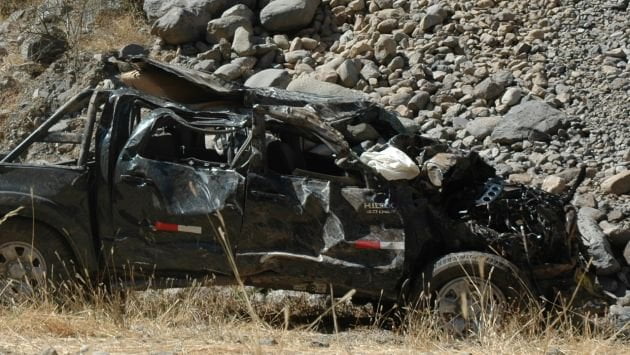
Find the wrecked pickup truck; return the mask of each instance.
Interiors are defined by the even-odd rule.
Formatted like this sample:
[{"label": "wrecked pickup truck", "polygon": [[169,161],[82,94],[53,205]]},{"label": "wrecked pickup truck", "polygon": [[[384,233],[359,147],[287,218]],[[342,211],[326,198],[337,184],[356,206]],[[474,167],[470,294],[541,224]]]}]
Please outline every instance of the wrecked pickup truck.
[{"label": "wrecked pickup truck", "polygon": [[[45,276],[66,279],[78,272],[90,275],[115,275],[115,279],[138,284],[152,279],[168,280],[167,285],[184,285],[190,279],[212,276],[215,283],[232,283],[235,277],[226,253],[233,255],[239,275],[247,285],[322,293],[342,294],[352,289],[365,298],[396,301],[414,299],[422,292],[437,296],[438,308],[445,317],[461,316],[462,294],[471,291],[471,284],[486,279],[494,301],[521,300],[525,292],[548,296],[562,280],[571,280],[579,264],[578,238],[570,196],[556,196],[529,187],[507,184],[474,152],[453,151],[446,144],[414,134],[407,134],[395,116],[372,102],[267,89],[241,88],[206,74],[175,67],[147,59],[135,59],[136,72],[126,77],[132,87],[115,90],[89,89],[77,95],[2,158],[0,165],[0,216],[6,215],[0,229],[0,290],[18,292],[27,285],[38,285]],[[23,162],[37,141],[76,146],[76,159],[36,164]],[[59,131],[59,122],[80,117],[82,134]]]}]

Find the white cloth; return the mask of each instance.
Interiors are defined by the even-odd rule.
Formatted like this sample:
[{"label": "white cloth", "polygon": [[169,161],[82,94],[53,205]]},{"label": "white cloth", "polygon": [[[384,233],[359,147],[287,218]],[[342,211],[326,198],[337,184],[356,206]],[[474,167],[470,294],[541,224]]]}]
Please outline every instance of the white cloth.
[{"label": "white cloth", "polygon": [[402,151],[394,147],[391,146],[379,152],[375,151],[369,152],[365,152],[360,156],[360,160],[369,166],[373,168],[387,180],[410,180],[419,175],[420,169],[411,158]]}]

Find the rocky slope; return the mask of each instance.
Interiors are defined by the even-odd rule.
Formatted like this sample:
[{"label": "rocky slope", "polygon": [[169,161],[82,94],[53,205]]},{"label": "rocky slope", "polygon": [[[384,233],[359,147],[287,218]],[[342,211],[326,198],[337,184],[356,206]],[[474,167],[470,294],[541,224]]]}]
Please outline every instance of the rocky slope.
[{"label": "rocky slope", "polygon": [[[153,57],[205,71],[255,87],[270,86],[317,93],[367,97],[396,112],[408,130],[448,141],[453,147],[476,150],[498,168],[500,174],[516,182],[535,185],[554,192],[564,192],[583,164],[587,167],[587,178],[573,202],[586,209],[594,241],[619,261],[600,276],[610,293],[620,296],[624,305],[629,305],[630,249],[630,19],[627,0],[542,0],[520,1],[479,0],[237,0],[144,0],[143,11],[157,41],[147,49]],[[48,64],[63,45],[57,41],[44,56],[32,55],[34,39],[16,34],[15,22],[36,18],[28,10],[14,15],[0,24],[0,34],[8,40],[0,44],[0,59],[10,51],[2,48],[19,47],[26,62],[0,78],[0,91],[22,86],[20,112],[0,111],[10,125],[3,144],[7,145],[24,134],[25,120],[37,121],[79,87],[112,76],[104,69],[108,55],[99,55],[70,81],[64,59]],[[114,7],[123,0],[106,2]],[[135,55],[143,50],[126,48]],[[117,85],[115,77],[108,85]]]}]

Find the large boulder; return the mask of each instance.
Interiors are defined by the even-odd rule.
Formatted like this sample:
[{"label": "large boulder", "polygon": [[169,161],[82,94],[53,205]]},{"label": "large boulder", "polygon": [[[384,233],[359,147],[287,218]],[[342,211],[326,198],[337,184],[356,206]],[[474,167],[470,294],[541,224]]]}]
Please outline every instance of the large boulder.
[{"label": "large boulder", "polygon": [[547,140],[550,134],[554,134],[567,118],[565,114],[542,101],[528,101],[513,107],[504,117],[494,129],[491,136],[495,142],[509,144],[527,139],[532,140]]},{"label": "large boulder", "polygon": [[166,14],[171,9],[175,7],[182,8],[204,17],[207,23],[211,19],[217,16],[230,7],[240,4],[244,5],[251,9],[255,7],[256,3],[256,0],[144,0],[143,9],[150,21],[154,21]]},{"label": "large boulder", "polygon": [[207,22],[205,17],[180,7],[173,7],[165,14],[153,23],[151,34],[161,37],[167,44],[178,45],[195,41],[202,37],[205,26]]},{"label": "large boulder", "polygon": [[202,38],[208,22],[219,15],[230,6],[241,4],[251,6],[255,6],[255,0],[239,0],[235,1],[221,0],[144,0],[143,9],[150,21],[154,21],[151,33],[162,37],[167,44],[177,45],[189,42],[193,42]]},{"label": "large boulder", "polygon": [[277,88],[285,89],[291,81],[291,77],[287,71],[283,69],[267,69],[259,72],[255,74],[250,77],[245,81],[244,86],[254,88],[276,87]]},{"label": "large boulder", "polygon": [[297,31],[309,25],[313,19],[321,0],[274,0],[264,7],[260,13],[260,19],[261,23],[265,29],[274,32]]},{"label": "large boulder", "polygon": [[294,80],[287,86],[287,90],[321,95],[326,96],[339,96],[348,98],[363,99],[367,99],[367,95],[363,94],[362,92],[351,89],[349,89],[337,84],[327,82],[319,81],[309,77],[301,77]]}]

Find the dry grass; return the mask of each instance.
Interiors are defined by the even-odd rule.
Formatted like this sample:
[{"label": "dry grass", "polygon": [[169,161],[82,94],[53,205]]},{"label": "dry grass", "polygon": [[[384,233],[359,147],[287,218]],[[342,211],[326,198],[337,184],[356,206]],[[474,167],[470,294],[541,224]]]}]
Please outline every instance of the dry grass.
[{"label": "dry grass", "polygon": [[[412,312],[393,330],[385,330],[371,319],[358,325],[342,322],[339,334],[330,329],[331,315],[324,316],[317,330],[307,330],[305,326],[313,319],[297,319],[300,313],[325,312],[326,302],[313,305],[306,295],[289,295],[274,302],[261,298],[253,302],[254,309],[268,326],[251,321],[243,296],[237,288],[225,287],[203,287],[199,285],[185,289],[139,292],[128,292],[124,298],[117,294],[111,295],[97,291],[87,297],[74,290],[61,300],[53,301],[45,295],[0,307],[0,351],[11,350],[20,353],[37,353],[51,346],[64,353],[77,352],[83,347],[113,353],[135,353],[153,351],[172,351],[184,353],[230,352],[241,353],[389,353],[412,354],[421,352],[448,353],[468,352],[475,354],[544,354],[559,350],[565,354],[623,354],[629,352],[630,343],[610,328],[580,325],[573,322],[552,323],[554,318],[539,312],[512,317],[499,326],[490,328],[479,334],[465,338],[457,338],[443,331],[435,314],[427,310]],[[344,304],[345,310],[363,314],[362,309]],[[247,289],[251,297],[256,295],[255,289]],[[284,312],[290,314],[286,324]]]},{"label": "dry grass", "polygon": [[104,13],[100,15],[95,24],[92,32],[82,37],[79,42],[79,46],[82,51],[98,53],[120,48],[121,46],[133,43],[148,46],[154,40],[150,34],[150,28],[141,14],[135,11],[126,11],[124,12]]},{"label": "dry grass", "polygon": [[12,13],[17,10],[21,9],[41,3],[41,0],[0,0],[0,20],[2,20],[9,16]]}]

